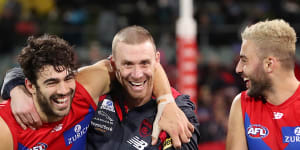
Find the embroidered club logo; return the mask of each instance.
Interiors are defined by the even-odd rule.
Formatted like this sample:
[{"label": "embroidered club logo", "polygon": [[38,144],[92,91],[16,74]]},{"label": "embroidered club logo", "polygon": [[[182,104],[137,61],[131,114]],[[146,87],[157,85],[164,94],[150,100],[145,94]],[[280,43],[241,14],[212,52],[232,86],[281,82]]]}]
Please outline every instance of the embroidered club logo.
[{"label": "embroidered club logo", "polygon": [[263,126],[258,124],[253,124],[255,125],[250,125],[247,129],[247,135],[252,138],[262,138],[266,137],[269,133],[269,132],[267,128]]},{"label": "embroidered club logo", "polygon": [[151,135],[152,128],[152,124],[146,119],[144,119],[141,124],[140,127],[139,132],[142,137],[146,137],[150,135]]}]

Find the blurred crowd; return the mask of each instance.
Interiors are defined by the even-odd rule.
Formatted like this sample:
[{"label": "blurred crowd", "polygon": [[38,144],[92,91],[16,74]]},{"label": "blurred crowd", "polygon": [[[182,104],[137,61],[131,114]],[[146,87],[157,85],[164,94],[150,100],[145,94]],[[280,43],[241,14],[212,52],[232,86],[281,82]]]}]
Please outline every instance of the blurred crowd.
[{"label": "blurred crowd", "polygon": [[[69,42],[74,46],[77,53],[78,64],[83,65],[91,64],[100,59],[106,58],[110,54],[111,48],[111,42],[114,35],[119,29],[126,26],[135,24],[143,26],[150,30],[154,37],[159,51],[161,52],[161,62],[167,71],[172,86],[176,87],[176,37],[175,32],[176,21],[179,11],[179,4],[178,0],[0,0],[0,77],[2,78],[6,70],[11,67],[16,65],[15,57],[25,43],[28,36],[46,33],[59,35]],[[235,72],[235,66],[237,61],[241,43],[240,36],[240,31],[246,26],[250,24],[261,20],[277,18],[282,18],[291,23],[298,34],[300,30],[300,0],[194,0],[194,18],[198,24],[197,39],[199,52],[198,61],[198,104],[197,113],[201,126],[201,142],[220,141],[224,141],[226,134],[228,113],[232,101],[235,95],[245,88],[239,76]]]}]

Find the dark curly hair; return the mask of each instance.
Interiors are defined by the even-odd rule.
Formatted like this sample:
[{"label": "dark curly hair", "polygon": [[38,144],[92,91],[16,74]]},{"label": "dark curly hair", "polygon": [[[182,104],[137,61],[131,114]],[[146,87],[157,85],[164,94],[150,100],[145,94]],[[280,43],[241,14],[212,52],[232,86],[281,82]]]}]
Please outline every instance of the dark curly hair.
[{"label": "dark curly hair", "polygon": [[36,38],[32,36],[29,37],[27,41],[27,46],[23,48],[21,53],[18,56],[18,61],[23,70],[26,77],[32,83],[36,85],[37,77],[38,72],[42,71],[42,69],[47,65],[52,65],[57,72],[61,72],[65,70],[69,71],[73,73],[76,69],[74,57],[73,47],[69,45],[66,41],[62,39],[57,36],[45,34]]}]

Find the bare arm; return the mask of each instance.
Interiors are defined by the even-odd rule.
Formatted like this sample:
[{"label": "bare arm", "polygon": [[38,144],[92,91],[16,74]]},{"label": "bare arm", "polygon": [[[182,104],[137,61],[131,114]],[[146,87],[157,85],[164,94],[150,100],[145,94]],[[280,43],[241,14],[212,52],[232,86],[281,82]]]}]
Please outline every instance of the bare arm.
[{"label": "bare arm", "polygon": [[100,96],[105,94],[109,92],[110,90],[111,79],[113,75],[112,76],[112,71],[110,65],[110,61],[105,59],[105,60],[98,61],[98,62],[92,65],[84,67],[79,69],[79,73],[76,76],[76,80],[84,86],[91,96],[96,104],[97,105],[99,97]]},{"label": "bare arm", "polygon": [[0,137],[0,149],[3,150],[13,150],[13,140],[12,135],[7,125],[4,120],[0,117],[0,134],[1,132]]},{"label": "bare arm", "polygon": [[156,97],[160,98],[161,97],[165,98],[171,102],[169,103],[158,103],[158,111],[153,125],[152,140],[152,145],[156,144],[158,135],[159,135],[160,130],[164,130],[165,131],[169,134],[172,139],[173,147],[177,148],[181,148],[181,143],[187,143],[189,142],[193,132],[194,132],[194,127],[188,120],[184,113],[180,110],[176,104],[172,95],[171,88],[166,74],[161,65],[161,64],[157,63],[154,82],[153,93]]},{"label": "bare arm", "polygon": [[231,107],[228,125],[228,133],[226,141],[226,149],[229,150],[247,150],[247,144],[246,139],[244,126],[242,113],[241,104],[241,96],[240,94],[236,96],[233,102]]}]

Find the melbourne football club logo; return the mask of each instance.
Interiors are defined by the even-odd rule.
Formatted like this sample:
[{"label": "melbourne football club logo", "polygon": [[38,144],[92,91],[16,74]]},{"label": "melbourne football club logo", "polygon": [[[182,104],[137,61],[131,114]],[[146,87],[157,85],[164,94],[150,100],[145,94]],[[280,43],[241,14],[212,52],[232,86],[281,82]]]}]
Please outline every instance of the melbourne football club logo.
[{"label": "melbourne football club logo", "polygon": [[151,135],[152,128],[152,124],[146,119],[144,119],[141,124],[140,127],[139,131],[141,136],[143,137],[147,137],[147,136]]},{"label": "melbourne football club logo", "polygon": [[247,129],[247,135],[252,138],[262,138],[266,137],[269,133],[269,132],[267,128],[263,126],[258,124],[253,124],[255,125],[250,125]]}]

